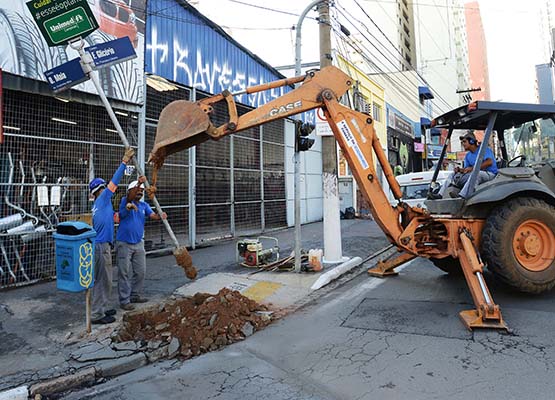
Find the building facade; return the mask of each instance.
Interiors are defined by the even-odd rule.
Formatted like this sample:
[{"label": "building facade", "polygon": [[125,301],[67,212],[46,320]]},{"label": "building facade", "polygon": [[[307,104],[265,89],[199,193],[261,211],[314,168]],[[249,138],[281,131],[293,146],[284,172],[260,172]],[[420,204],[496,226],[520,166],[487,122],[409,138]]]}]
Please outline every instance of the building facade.
[{"label": "building facade", "polygon": [[[14,57],[0,60],[2,71],[2,118],[0,140],[0,194],[5,201],[0,205],[0,247],[5,254],[0,261],[0,287],[25,284],[55,276],[54,252],[52,234],[58,223],[67,220],[91,221],[88,183],[94,176],[109,180],[123,155],[124,147],[91,83],[86,82],[59,94],[53,94],[44,77],[44,71],[78,56],[69,46],[47,47],[25,6],[17,2],[0,9],[0,16],[7,22],[9,40],[0,44],[3,53]],[[173,100],[198,100],[226,90],[237,92],[249,86],[284,78],[281,74],[232,39],[221,29],[184,2],[176,0],[127,1],[100,0],[90,2],[101,28],[85,39],[85,47],[129,35],[138,58],[99,70],[100,81],[131,144],[149,176],[150,169],[145,162],[155,140],[158,117],[163,107]],[[292,224],[292,153],[294,138],[293,121],[279,120],[215,142],[208,142],[169,157],[160,172],[157,196],[181,244],[194,246],[210,240],[244,234],[264,232]],[[306,221],[321,220],[321,173],[314,165],[322,166],[318,141],[304,156],[304,217]],[[259,94],[236,96],[240,115],[276,98],[293,88],[286,87]],[[171,247],[172,243],[161,225],[148,222],[145,231],[145,248],[150,252]],[[7,233],[10,221],[18,219],[18,214],[33,227],[30,231],[13,236]],[[217,125],[228,119],[226,108],[217,104],[213,120]],[[121,183],[123,187],[138,176],[133,168],[128,168]],[[119,189],[114,198],[114,208],[118,206],[125,190]],[[115,13],[119,23],[104,17]]]},{"label": "building facade", "polygon": [[468,99],[475,100],[490,100],[490,90],[487,48],[485,35],[478,1],[465,3],[465,13],[468,53],[470,73],[470,90]]}]

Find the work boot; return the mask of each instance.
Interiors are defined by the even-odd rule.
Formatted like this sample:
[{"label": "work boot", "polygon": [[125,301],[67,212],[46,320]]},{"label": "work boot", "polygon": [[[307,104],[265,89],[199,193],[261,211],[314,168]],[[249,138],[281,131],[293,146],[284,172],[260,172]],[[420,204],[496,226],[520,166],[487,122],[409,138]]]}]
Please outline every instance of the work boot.
[{"label": "work boot", "polygon": [[150,299],[139,296],[134,296],[130,298],[131,303],[145,303],[149,301],[149,300]]},{"label": "work boot", "polygon": [[105,312],[106,317],[107,316],[113,316],[117,313],[115,309],[110,309]]},{"label": "work boot", "polygon": [[115,322],[115,318],[112,316],[105,315],[104,317],[92,321],[92,324],[109,324]]},{"label": "work boot", "polygon": [[135,309],[135,306],[129,303],[125,303],[127,304],[120,304],[120,308],[126,311],[130,311]]}]

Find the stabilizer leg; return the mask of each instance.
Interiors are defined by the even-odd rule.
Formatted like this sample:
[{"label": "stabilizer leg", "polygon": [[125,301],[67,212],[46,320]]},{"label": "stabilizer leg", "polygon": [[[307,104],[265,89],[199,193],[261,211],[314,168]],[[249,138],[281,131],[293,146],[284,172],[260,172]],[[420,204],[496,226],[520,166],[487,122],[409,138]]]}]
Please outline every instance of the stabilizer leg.
[{"label": "stabilizer leg", "polygon": [[459,234],[461,247],[459,250],[459,258],[466,281],[471,293],[476,309],[463,311],[459,314],[462,321],[469,330],[476,328],[502,329],[507,330],[507,327],[502,317],[499,306],[495,304],[483,277],[483,264],[480,260],[475,248],[472,242],[470,233],[466,230],[462,229]]},{"label": "stabilizer leg", "polygon": [[403,253],[394,258],[384,261],[380,260],[375,267],[373,267],[368,270],[368,274],[375,277],[379,277],[383,278],[387,276],[394,276],[399,274],[393,269],[417,257],[415,255],[407,253]]}]

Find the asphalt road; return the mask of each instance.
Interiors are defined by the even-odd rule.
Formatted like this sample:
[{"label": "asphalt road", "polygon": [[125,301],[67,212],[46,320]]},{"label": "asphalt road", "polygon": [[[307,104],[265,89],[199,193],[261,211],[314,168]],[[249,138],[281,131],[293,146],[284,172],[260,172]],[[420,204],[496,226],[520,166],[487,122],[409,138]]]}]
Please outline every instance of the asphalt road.
[{"label": "asphalt road", "polygon": [[553,399],[555,391],[555,327],[554,308],[555,292],[533,297],[514,293],[490,281],[490,288],[511,330],[510,334],[491,331],[468,332],[458,319],[458,311],[472,308],[471,298],[462,279],[450,277],[437,270],[427,260],[418,259],[406,265],[399,276],[382,280],[368,277],[365,273],[328,293],[302,309],[243,341],[218,352],[210,353],[185,362],[167,361],[145,367],[94,387],[67,395],[65,399],[240,399],[244,400],[305,399],[487,399]]}]

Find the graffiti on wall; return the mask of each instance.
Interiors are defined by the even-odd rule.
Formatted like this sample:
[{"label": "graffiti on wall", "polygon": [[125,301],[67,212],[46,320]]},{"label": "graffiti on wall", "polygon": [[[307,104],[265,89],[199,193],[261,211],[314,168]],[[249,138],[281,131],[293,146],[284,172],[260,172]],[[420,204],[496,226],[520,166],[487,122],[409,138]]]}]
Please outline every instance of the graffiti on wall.
[{"label": "graffiti on wall", "polygon": [[[151,40],[147,45],[147,55],[150,59],[152,74],[159,74],[163,71],[171,70],[172,74],[168,79],[210,93],[219,93],[225,90],[235,93],[243,91],[248,87],[267,83],[267,79],[260,75],[247,74],[246,69],[240,69],[225,60],[221,60],[217,57],[204,57],[203,53],[205,49],[192,43],[184,43],[177,37],[170,41],[159,36],[157,30],[153,27],[151,33]],[[267,91],[249,94],[240,94],[235,97],[238,102],[253,107],[257,107],[283,95],[286,91],[282,87]]]}]

